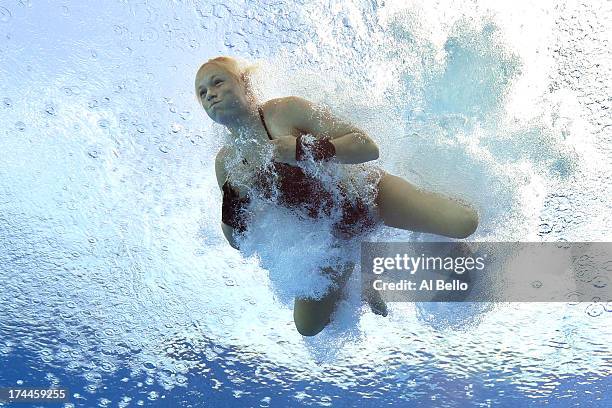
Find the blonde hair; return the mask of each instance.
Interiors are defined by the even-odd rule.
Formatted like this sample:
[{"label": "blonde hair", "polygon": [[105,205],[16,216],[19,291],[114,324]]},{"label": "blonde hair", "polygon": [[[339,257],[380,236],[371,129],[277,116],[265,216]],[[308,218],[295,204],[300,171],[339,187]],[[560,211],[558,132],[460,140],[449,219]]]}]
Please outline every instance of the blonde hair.
[{"label": "blonde hair", "polygon": [[213,64],[225,70],[238,80],[244,84],[246,93],[251,97],[254,97],[252,82],[252,76],[258,68],[258,66],[254,64],[250,64],[245,61],[236,59],[237,58],[226,56],[221,56],[210,59],[201,65],[197,72],[199,73],[205,66]]}]

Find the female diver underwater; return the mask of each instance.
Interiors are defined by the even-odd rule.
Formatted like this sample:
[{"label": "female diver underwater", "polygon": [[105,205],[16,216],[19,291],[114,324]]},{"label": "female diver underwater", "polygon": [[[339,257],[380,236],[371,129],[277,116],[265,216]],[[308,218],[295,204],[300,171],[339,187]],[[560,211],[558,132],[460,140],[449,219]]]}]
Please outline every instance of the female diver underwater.
[{"label": "female diver underwater", "polygon": [[[372,206],[361,200],[340,199],[325,189],[321,181],[303,171],[300,162],[310,160],[352,164],[364,163],[378,158],[378,147],[365,132],[301,98],[292,96],[274,99],[261,103],[254,96],[248,68],[242,68],[238,61],[230,57],[217,57],[206,62],[196,71],[195,86],[197,98],[209,117],[227,128],[234,143],[222,147],[216,157],[215,168],[218,184],[223,194],[221,229],[232,247],[238,249],[236,235],[247,230],[249,218],[246,208],[250,202],[249,191],[257,191],[269,198],[276,191],[276,202],[288,208],[303,207],[311,218],[329,214],[329,208],[337,206],[342,218],[332,226],[334,235],[340,239],[350,239],[380,222],[390,227],[436,234],[454,238],[465,238],[477,230],[478,214],[471,208],[455,200],[436,194],[420,190],[403,179],[380,170],[381,176],[374,181],[376,194]],[[322,267],[322,272],[335,276],[336,287],[331,289],[320,299],[296,298],[294,305],[294,319],[297,330],[304,336],[316,335],[327,325],[343,287],[355,264],[351,263],[343,265],[341,272]],[[231,155],[239,158],[247,167],[252,185],[233,183],[236,169],[228,169]],[[378,292],[371,290],[365,297],[374,313],[386,316],[387,309]],[[267,166],[264,151],[272,145],[272,166]]]}]

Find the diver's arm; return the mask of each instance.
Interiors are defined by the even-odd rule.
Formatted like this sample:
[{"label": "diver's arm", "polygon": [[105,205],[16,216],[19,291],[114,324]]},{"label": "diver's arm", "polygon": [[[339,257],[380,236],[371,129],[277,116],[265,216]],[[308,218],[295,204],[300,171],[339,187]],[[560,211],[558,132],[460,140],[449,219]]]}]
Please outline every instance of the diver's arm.
[{"label": "diver's arm", "polygon": [[283,115],[291,126],[297,129],[302,133],[307,133],[320,138],[328,138],[334,146],[336,151],[334,161],[350,164],[355,164],[377,159],[379,155],[378,146],[365,132],[353,125],[334,116],[329,110],[321,108],[302,98],[291,96],[293,97],[282,98]]},{"label": "diver's arm", "polygon": [[[225,169],[224,160],[228,150],[225,147],[220,150],[216,156],[215,161],[215,171],[218,184],[219,188],[223,191],[223,185],[227,179],[227,173]],[[233,235],[233,228],[225,223],[221,222],[221,228],[224,235],[230,245],[231,246],[236,249],[239,249]]]},{"label": "diver's arm", "polygon": [[234,229],[230,226],[222,222],[221,225],[222,230],[225,237],[230,245],[234,248],[238,250],[240,248],[239,247],[235,240],[233,235]]},{"label": "diver's arm", "polygon": [[354,132],[335,138],[333,138],[329,141],[335,146],[335,159],[337,162],[349,164],[356,164],[378,159],[379,155],[379,151],[377,145],[366,135],[362,133]]}]

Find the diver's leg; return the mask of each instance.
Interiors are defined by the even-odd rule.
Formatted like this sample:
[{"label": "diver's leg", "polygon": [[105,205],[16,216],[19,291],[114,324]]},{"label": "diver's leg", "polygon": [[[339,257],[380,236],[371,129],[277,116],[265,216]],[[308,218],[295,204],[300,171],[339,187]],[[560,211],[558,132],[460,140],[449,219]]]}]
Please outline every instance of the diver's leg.
[{"label": "diver's leg", "polygon": [[294,304],[294,321],[298,332],[304,336],[313,336],[319,333],[330,321],[330,317],[334,310],[337,302],[340,299],[342,290],[352,272],[354,265],[353,263],[347,263],[341,267],[342,271],[338,273],[333,269],[329,267],[323,268],[323,273],[335,276],[334,280],[336,285],[325,294],[321,299],[303,298],[296,298]]},{"label": "diver's leg", "polygon": [[387,226],[415,231],[431,233],[456,238],[464,238],[470,235],[475,231],[478,224],[478,215],[472,208],[457,201],[441,195],[420,190],[400,177],[389,174],[385,174],[381,179],[378,185],[378,195],[376,201],[381,218]]}]

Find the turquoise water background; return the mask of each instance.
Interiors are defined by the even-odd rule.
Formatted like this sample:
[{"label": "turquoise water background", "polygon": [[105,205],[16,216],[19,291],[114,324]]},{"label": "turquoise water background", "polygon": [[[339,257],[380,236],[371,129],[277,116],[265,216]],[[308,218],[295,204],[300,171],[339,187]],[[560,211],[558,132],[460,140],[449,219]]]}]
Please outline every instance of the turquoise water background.
[{"label": "turquoise water background", "polygon": [[[303,339],[294,328],[289,294],[299,289],[310,265],[326,255],[326,246],[317,244],[317,224],[297,224],[281,210],[264,219],[252,238],[262,255],[245,256],[227,246],[219,227],[221,199],[214,175],[213,159],[225,136],[200,109],[192,89],[195,72],[204,60],[221,54],[239,56],[258,63],[257,91],[262,99],[294,94],[325,104],[367,131],[381,147],[379,166],[422,187],[469,200],[478,210],[482,221],[474,241],[611,241],[612,120],[610,116],[612,6],[610,2],[498,2],[304,1],[149,2],[145,1],[71,2],[0,0],[0,281],[0,386],[68,386],[73,399],[64,406],[405,406],[611,406],[612,305],[606,298],[586,303],[441,304],[391,304],[389,318],[374,316],[361,305],[355,289],[342,301],[331,325],[316,338]],[[434,236],[382,229],[370,238],[377,240],[434,240]],[[357,272],[349,286],[358,289]]]}]

